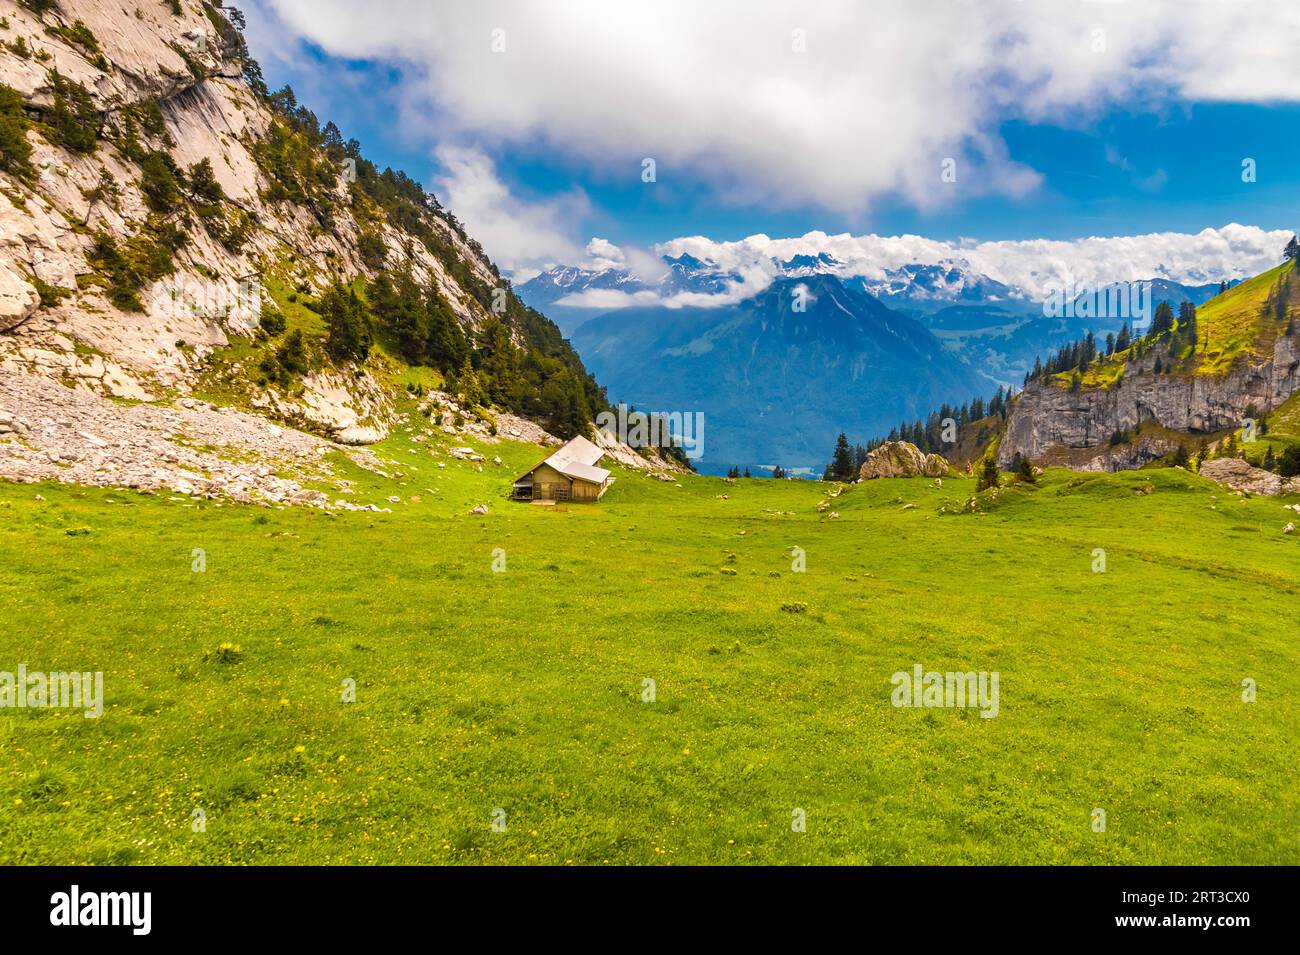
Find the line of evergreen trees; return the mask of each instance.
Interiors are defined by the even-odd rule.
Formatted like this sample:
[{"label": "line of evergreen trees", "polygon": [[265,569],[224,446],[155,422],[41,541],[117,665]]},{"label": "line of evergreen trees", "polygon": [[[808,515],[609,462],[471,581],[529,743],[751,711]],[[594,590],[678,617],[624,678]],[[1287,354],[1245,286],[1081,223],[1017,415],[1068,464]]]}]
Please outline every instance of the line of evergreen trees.
[{"label": "line of evergreen trees", "polygon": [[[1006,419],[1012,394],[1011,389],[999,387],[993,397],[987,401],[977,398],[958,407],[943,402],[938,411],[931,412],[924,420],[919,418],[910,423],[905,422],[893,428],[885,438],[875,438],[868,442],[866,450],[871,451],[888,441],[908,441],[927,453],[943,453],[945,448],[951,449],[953,441],[945,440],[945,421],[952,421],[959,435],[961,428],[987,418]],[[950,429],[947,437],[955,437]]]},{"label": "line of evergreen trees", "polygon": [[[1156,307],[1151,324],[1145,335],[1137,336],[1126,322],[1117,334],[1108,332],[1104,345],[1099,344],[1093,332],[1089,331],[1084,337],[1060,348],[1055,355],[1044,361],[1036,359],[1034,368],[1025,375],[1024,384],[1046,380],[1059,373],[1074,373],[1073,386],[1078,387],[1078,378],[1098,358],[1126,354],[1129,360],[1139,358],[1162,340],[1168,342],[1170,354],[1183,347],[1195,348],[1199,337],[1196,307],[1191,301],[1181,302],[1176,319],[1170,302],[1162,301]],[[1157,374],[1165,367],[1157,357]],[[1220,286],[1226,290],[1226,282]]]},{"label": "line of evergreen trees", "polygon": [[[850,444],[844,432],[838,436],[830,461],[823,473],[823,481],[855,481],[869,453],[888,441],[907,441],[929,454],[951,452],[953,445],[960,439],[961,429],[975,423],[981,423],[975,444],[982,445],[992,437],[994,426],[1007,418],[1012,391],[1000,387],[991,399],[977,398],[958,407],[945,403],[925,418],[903,423],[892,428],[886,437],[870,439],[866,445]],[[994,417],[998,422],[989,422]]]},{"label": "line of evergreen trees", "polygon": [[[494,405],[546,422],[547,428],[565,439],[585,432],[596,411],[589,400],[584,380],[555,358],[544,355],[537,348],[517,346],[504,322],[493,315],[470,340],[436,286],[421,286],[408,271],[380,274],[368,289],[367,302],[349,285],[337,283],[328,288],[315,306],[328,328],[323,350],[335,363],[364,362],[378,334],[384,336],[409,364],[435,368],[443,374],[447,392],[461,396],[470,405]],[[603,400],[603,388],[597,394]]]}]

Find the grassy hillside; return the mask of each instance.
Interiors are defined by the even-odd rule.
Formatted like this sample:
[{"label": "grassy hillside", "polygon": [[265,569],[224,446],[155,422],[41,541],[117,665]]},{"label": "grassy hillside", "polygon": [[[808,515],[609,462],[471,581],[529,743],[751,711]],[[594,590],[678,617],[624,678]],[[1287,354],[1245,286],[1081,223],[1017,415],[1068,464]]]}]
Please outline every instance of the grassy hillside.
[{"label": "grassy hillside", "polygon": [[[1194,349],[1189,342],[1164,342],[1173,350],[1163,350],[1166,372],[1173,374],[1224,375],[1241,361],[1260,361],[1270,353],[1275,340],[1300,302],[1300,291],[1294,279],[1294,262],[1290,261],[1248,280],[1212,298],[1197,308],[1197,338]],[[1107,388],[1118,382],[1124,374],[1126,361],[1131,357],[1127,350],[1096,358],[1080,375],[1083,387]],[[1063,388],[1071,385],[1072,372],[1066,371],[1053,375],[1053,380]],[[1284,297],[1280,309],[1277,300],[1280,289]]]},{"label": "grassy hillside", "polygon": [[[1300,720],[1300,654],[1295,638],[1300,542],[1279,532],[1290,515],[1277,500],[1243,500],[1180,470],[1091,476],[1051,470],[1040,487],[1000,491],[966,512],[973,481],[882,481],[851,487],[819,511],[828,484],[684,477],[680,486],[624,472],[599,506],[544,509],[504,501],[510,478],[542,455],[528,445],[487,445],[484,467],[436,455],[399,432],[378,449],[384,477],[347,464],[357,501],[393,508],[390,514],[273,510],[76,487],[0,484],[0,669],[104,670],[106,713],[96,721],[66,710],[0,710],[0,861],[7,863],[800,863],[1297,863],[1300,853],[1293,743]],[[974,710],[893,708],[891,674],[913,667],[1000,672],[1000,714],[984,720]],[[806,573],[792,573],[791,547],[806,550]],[[1244,678],[1258,681],[1258,701],[1242,702]],[[1107,832],[1091,831],[1093,809],[1107,811]],[[339,701],[347,678],[356,680],[356,703]],[[791,831],[793,810],[806,811],[807,832]],[[206,572],[192,572],[193,549],[206,551]],[[206,812],[206,832],[191,831],[193,809]],[[495,808],[506,810],[506,832],[491,830]],[[1096,547],[1106,550],[1106,572],[1093,573]],[[644,679],[655,680],[656,701],[642,702]],[[505,551],[505,572],[492,571],[495,548]]]},{"label": "grassy hillside", "polygon": [[1197,312],[1200,352],[1197,369],[1200,374],[1217,374],[1227,372],[1237,360],[1246,356],[1257,360],[1266,356],[1278,332],[1287,323],[1279,320],[1274,308],[1279,282],[1285,283],[1289,291],[1294,285],[1294,261],[1288,262],[1238,285],[1201,306]]},{"label": "grassy hillside", "polygon": [[1300,441],[1300,391],[1276,408],[1268,415],[1270,431],[1270,436],[1277,437],[1286,437]]}]

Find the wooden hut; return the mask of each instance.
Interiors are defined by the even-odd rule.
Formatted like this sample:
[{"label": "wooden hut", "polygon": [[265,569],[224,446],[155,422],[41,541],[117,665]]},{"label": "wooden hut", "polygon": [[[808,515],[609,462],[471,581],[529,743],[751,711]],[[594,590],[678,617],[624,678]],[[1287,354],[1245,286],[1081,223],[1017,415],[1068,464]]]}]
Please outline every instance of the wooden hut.
[{"label": "wooden hut", "polygon": [[614,479],[609,471],[596,466],[604,455],[604,451],[581,435],[571,440],[514,482],[512,497],[517,500],[594,502],[600,498]]}]

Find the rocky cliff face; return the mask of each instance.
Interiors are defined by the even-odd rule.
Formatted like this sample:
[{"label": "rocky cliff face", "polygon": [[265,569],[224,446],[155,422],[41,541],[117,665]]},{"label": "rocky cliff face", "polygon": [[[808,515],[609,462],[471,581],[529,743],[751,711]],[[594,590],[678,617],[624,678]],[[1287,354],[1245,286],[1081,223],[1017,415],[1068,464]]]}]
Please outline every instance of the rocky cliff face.
[{"label": "rocky cliff face", "polygon": [[[1032,383],[1017,399],[998,452],[999,466],[1009,467],[1017,452],[1038,462],[1055,454],[1064,462],[1083,469],[1119,470],[1136,467],[1167,454],[1175,445],[1169,440],[1146,438],[1112,451],[1106,446],[1114,432],[1136,431],[1140,425],[1151,423],[1174,432],[1206,433],[1241,427],[1252,406],[1257,414],[1272,410],[1300,388],[1300,337],[1279,335],[1265,360],[1244,361],[1224,375],[1198,373],[1155,374],[1155,352],[1127,364],[1120,380],[1106,387],[1082,388],[1075,392],[1053,381]],[[1072,453],[1089,449],[1097,449],[1096,455]]]},{"label": "rocky cliff face", "polygon": [[[213,350],[252,335],[264,296],[260,282],[274,268],[291,284],[315,290],[332,280],[372,274],[357,246],[363,230],[342,166],[320,192],[333,203],[329,228],[302,202],[267,200],[273,184],[255,155],[277,118],[242,79],[239,35],[195,4],[141,3],[133,12],[92,0],[64,0],[40,15],[9,0],[0,0],[0,13],[10,26],[0,32],[0,82],[17,91],[34,126],[27,131],[34,177],[0,174],[0,326],[0,370],[28,369],[111,395],[141,399],[191,384]],[[210,221],[185,225],[185,239],[168,272],[139,289],[143,310],[122,309],[111,288],[91,281],[100,268],[92,259],[98,235],[106,235],[121,247],[140,234],[150,215],[141,162],[124,144],[128,122],[141,152],[166,152],[182,170],[206,158],[225,197],[221,219],[245,226],[237,247]],[[465,325],[478,326],[488,312],[429,250],[386,221],[371,225],[389,250],[409,251],[417,278],[435,283]],[[42,133],[57,96],[57,76],[87,93],[99,140],[90,151],[66,148]],[[295,411],[327,433],[353,426],[376,410],[366,398],[372,384],[362,380],[348,401],[316,400],[313,381]],[[428,209],[424,220],[458,255],[468,272],[487,284],[498,284],[490,263],[437,211]],[[64,291],[41,309],[38,284]],[[135,120],[157,114],[161,124],[150,130]],[[19,38],[31,53],[26,59],[12,51]]]},{"label": "rocky cliff face", "polygon": [[[323,442],[370,443],[411,422],[395,412],[400,368],[387,357],[339,365],[320,354],[321,319],[298,305],[300,322],[316,328],[312,365],[288,381],[259,374],[256,345],[268,349],[265,316],[314,299],[331,284],[373,280],[381,271],[402,271],[446,307],[470,343],[496,322],[520,354],[542,352],[546,375],[595,387],[552,325],[519,304],[481,249],[434,199],[407,177],[358,168],[359,154],[333,130],[316,138],[317,118],[286,97],[268,94],[238,32],[219,3],[160,0],[121,5],[92,0],[26,3],[0,0],[0,422],[0,476],[192,488],[194,474],[227,475],[229,458],[251,455],[273,473],[288,457],[313,458]],[[484,417],[452,395],[429,395],[445,424],[422,431],[550,438],[511,413]],[[228,419],[196,420],[219,412],[195,393],[312,433],[300,439]],[[227,459],[200,455],[173,440],[182,432],[227,435]],[[271,500],[291,500],[295,490],[261,482]],[[172,411],[121,413],[121,399]],[[249,497],[229,481],[197,486]]]}]

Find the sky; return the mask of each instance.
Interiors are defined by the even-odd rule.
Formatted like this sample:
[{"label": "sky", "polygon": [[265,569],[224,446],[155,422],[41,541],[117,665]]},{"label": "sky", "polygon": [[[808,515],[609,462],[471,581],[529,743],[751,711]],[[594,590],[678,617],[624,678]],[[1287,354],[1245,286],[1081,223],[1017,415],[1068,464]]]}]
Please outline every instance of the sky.
[{"label": "sky", "polygon": [[[1300,3],[1295,0],[900,0],[803,2],[544,0],[463,4],[422,0],[236,0],[248,19],[248,43],[273,88],[288,83],[321,120],[331,119],[377,163],[407,170],[452,210],[501,266],[521,281],[550,265],[593,263],[593,238],[625,251],[625,261],[683,247],[722,254],[747,237],[818,239],[857,236],[864,255],[880,248],[983,249],[990,273],[1026,271],[1014,258],[1050,251],[1068,271],[1095,271],[1098,252],[1135,254],[1170,278],[1243,277],[1260,270],[1280,230],[1295,231],[1300,181]],[[1107,245],[1094,237],[1142,237]]]}]

